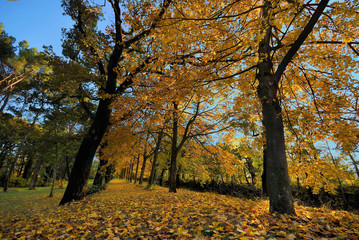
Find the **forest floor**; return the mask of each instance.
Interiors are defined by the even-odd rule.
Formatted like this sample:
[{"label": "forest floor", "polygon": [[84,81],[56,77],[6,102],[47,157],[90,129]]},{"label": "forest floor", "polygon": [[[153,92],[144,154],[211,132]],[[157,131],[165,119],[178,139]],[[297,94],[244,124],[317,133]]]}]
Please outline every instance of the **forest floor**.
[{"label": "forest floor", "polygon": [[345,211],[334,211],[324,208],[315,208],[296,206],[297,216],[274,214],[268,213],[268,201],[260,200],[250,200],[209,193],[201,193],[183,189],[179,189],[177,193],[169,193],[167,188],[157,187],[151,190],[146,190],[142,187],[119,180],[113,180],[105,191],[88,196],[84,200],[63,206],[58,206],[64,190],[56,190],[54,198],[48,198],[48,193],[43,190],[37,190],[30,194],[26,191],[15,193],[0,193],[0,239],[66,239],[70,238],[81,239],[252,239],[359,239],[359,216]]}]

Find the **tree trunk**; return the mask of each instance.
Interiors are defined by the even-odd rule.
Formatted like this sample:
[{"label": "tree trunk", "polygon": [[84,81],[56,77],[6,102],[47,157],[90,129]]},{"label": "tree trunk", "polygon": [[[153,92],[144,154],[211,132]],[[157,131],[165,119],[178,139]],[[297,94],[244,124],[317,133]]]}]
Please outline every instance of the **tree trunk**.
[{"label": "tree trunk", "polygon": [[99,150],[99,158],[100,160],[98,168],[94,179],[93,186],[101,187],[103,185],[105,172],[108,161],[102,157],[104,156],[102,150],[105,147],[104,144],[102,144],[100,149]]},{"label": "tree trunk", "polygon": [[143,155],[143,161],[142,165],[141,170],[139,181],[139,184],[142,185],[143,181],[144,174],[147,160],[148,158],[146,148]]},{"label": "tree trunk", "polygon": [[[270,208],[270,212],[275,212],[291,214],[295,214],[292,198],[286,157],[283,124],[281,113],[281,109],[279,105],[278,100],[276,97],[270,100],[266,100],[271,96],[271,91],[267,92],[263,95],[263,91],[261,91],[262,107],[262,112],[264,120],[264,124],[266,131],[267,161],[267,174],[266,179],[269,188]],[[267,95],[267,99],[263,97]]]},{"label": "tree trunk", "polygon": [[174,103],[173,120],[172,132],[172,136],[171,155],[171,159],[169,171],[169,192],[173,192],[176,193],[176,184],[177,166],[177,158],[178,152],[177,148],[178,128],[178,115],[177,111],[178,109],[178,105],[175,101]]},{"label": "tree trunk", "polygon": [[94,179],[93,186],[95,186],[99,187],[103,185],[103,181],[106,168],[107,161],[103,159],[100,159],[100,162]]},{"label": "tree trunk", "polygon": [[60,202],[60,205],[70,202],[74,200],[81,200],[85,195],[88,180],[93,159],[99,145],[106,131],[109,124],[109,120],[111,111],[109,108],[112,100],[108,99],[101,99],[98,107],[94,121],[91,126],[81,144],[80,148],[78,152],[71,172],[68,184],[63,197]]},{"label": "tree trunk", "polygon": [[134,175],[135,180],[134,183],[138,182],[137,181],[138,171],[139,167],[140,155],[138,155],[137,158],[136,166],[135,177]]},{"label": "tree trunk", "polygon": [[269,188],[270,210],[272,212],[295,214],[292,198],[285,150],[284,131],[280,105],[277,96],[278,85],[274,78],[273,67],[271,60],[271,51],[270,42],[272,28],[268,25],[266,25],[270,18],[270,13],[271,3],[266,0],[262,13],[266,23],[263,23],[264,27],[264,36],[259,45],[258,53],[260,57],[258,65],[258,71],[257,78],[259,82],[257,89],[258,96],[262,105],[262,112],[264,128],[265,128],[267,156],[266,158],[268,165],[266,165],[266,179]]},{"label": "tree trunk", "polygon": [[1,107],[0,108],[0,113],[4,113],[3,112],[6,106],[7,105],[10,98],[10,93],[6,94],[4,101]]},{"label": "tree trunk", "polygon": [[113,164],[109,164],[106,169],[105,180],[105,184],[108,184],[111,180],[113,178],[113,174],[115,171],[115,166]]},{"label": "tree trunk", "polygon": [[53,197],[53,193],[55,185],[56,179],[57,166],[58,160],[58,158],[57,155],[54,163],[53,166],[53,172],[52,181],[51,188],[50,192],[49,197]]},{"label": "tree trunk", "polygon": [[5,175],[6,177],[4,183],[3,191],[6,192],[7,192],[8,188],[8,187],[12,173],[15,167],[16,162],[17,158],[16,159],[17,155],[13,161],[12,161],[9,169],[7,174]]},{"label": "tree trunk", "polygon": [[131,183],[134,175],[133,173],[134,163],[134,159],[132,159],[130,163],[130,181]]},{"label": "tree trunk", "polygon": [[291,214],[295,214],[291,193],[285,149],[283,122],[281,112],[281,108],[277,96],[279,83],[286,68],[293,58],[307,37],[311,32],[330,0],[322,0],[318,5],[314,13],[301,33],[278,65],[277,70],[273,74],[273,65],[271,61],[272,54],[270,45],[272,28],[269,23],[274,16],[271,16],[272,10],[272,6],[270,1],[265,1],[262,9],[263,25],[263,38],[259,44],[258,53],[259,57],[257,78],[259,82],[257,92],[262,105],[263,124],[265,129],[267,152],[267,168],[266,177],[269,187],[270,211],[275,212]]},{"label": "tree trunk", "polygon": [[349,153],[349,156],[355,169],[356,173],[359,179],[359,171],[357,163],[352,155],[352,154]]},{"label": "tree trunk", "polygon": [[267,162],[266,145],[264,145],[263,148],[263,166],[262,179],[262,196],[268,196],[268,190],[267,173]]},{"label": "tree trunk", "polygon": [[151,172],[147,187],[146,188],[146,189],[150,189],[153,183],[154,183],[155,175],[157,164],[158,156],[161,143],[163,135],[163,133],[162,131],[158,133],[158,136],[155,149],[154,151],[154,155],[153,159]]},{"label": "tree trunk", "polygon": [[33,153],[31,153],[28,155],[28,159],[26,163],[25,164],[24,170],[22,176],[23,178],[27,180],[27,178],[28,180],[31,174],[31,169],[33,162]]},{"label": "tree trunk", "polygon": [[245,168],[243,168],[244,176],[248,186],[249,184],[250,186],[249,180],[247,176],[247,172]]},{"label": "tree trunk", "polygon": [[166,170],[167,169],[163,168],[160,175],[159,180],[159,185],[162,186],[163,186],[163,182],[164,174]]},{"label": "tree trunk", "polygon": [[17,170],[17,177],[20,177],[22,174],[23,168],[24,170],[25,162],[25,156],[23,156],[21,161],[20,166]]},{"label": "tree trunk", "polygon": [[42,163],[42,159],[38,159],[35,166],[32,176],[29,186],[28,190],[34,190],[35,188],[36,183],[38,175],[38,172],[40,168]]}]

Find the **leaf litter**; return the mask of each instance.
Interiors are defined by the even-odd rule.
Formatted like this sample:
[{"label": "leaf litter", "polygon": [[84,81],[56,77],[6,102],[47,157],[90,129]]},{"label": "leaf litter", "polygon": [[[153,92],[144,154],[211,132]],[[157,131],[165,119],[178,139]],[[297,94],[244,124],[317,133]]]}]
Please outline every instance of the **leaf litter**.
[{"label": "leaf litter", "polygon": [[[334,211],[323,208],[313,208],[301,206],[296,206],[296,216],[269,213],[268,201],[243,199],[211,193],[201,193],[183,189],[179,189],[177,193],[169,193],[167,188],[157,187],[151,190],[146,190],[142,187],[119,180],[115,180],[106,190],[88,197],[83,200],[59,207],[52,198],[47,204],[36,205],[21,212],[7,213],[6,218],[0,219],[0,239],[66,239],[70,238],[83,239],[239,239],[359,239],[359,216],[353,213],[342,211]],[[0,209],[1,214],[5,213],[7,209]],[[60,200],[61,196],[59,193],[56,197]]]}]

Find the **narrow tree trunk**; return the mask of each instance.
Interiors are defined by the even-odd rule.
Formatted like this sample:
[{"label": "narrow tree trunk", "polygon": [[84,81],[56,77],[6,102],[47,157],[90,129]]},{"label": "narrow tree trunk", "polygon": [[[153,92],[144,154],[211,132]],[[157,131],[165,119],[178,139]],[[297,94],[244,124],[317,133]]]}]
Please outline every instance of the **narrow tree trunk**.
[{"label": "narrow tree trunk", "polygon": [[356,173],[359,179],[359,171],[357,163],[352,155],[352,154],[349,153],[349,156],[355,169]]},{"label": "narrow tree trunk", "polygon": [[25,156],[23,156],[20,166],[17,171],[17,177],[21,177],[19,176],[21,175],[25,165]]},{"label": "narrow tree trunk", "polygon": [[134,183],[138,182],[137,181],[138,171],[139,167],[140,155],[138,155],[137,158],[136,166],[135,177],[134,176],[135,180]]},{"label": "narrow tree trunk", "polygon": [[93,186],[95,186],[99,187],[103,185],[103,181],[106,168],[107,161],[103,159],[100,159],[99,165],[94,179]]},{"label": "narrow tree trunk", "polygon": [[162,186],[163,186],[163,182],[164,174],[166,170],[167,169],[163,168],[160,175],[159,180],[159,185]]},{"label": "narrow tree trunk", "polygon": [[158,133],[158,135],[155,149],[154,151],[154,155],[153,159],[151,172],[147,187],[145,188],[150,189],[153,183],[154,183],[155,175],[157,164],[158,156],[161,143],[163,135],[163,133],[162,131]]},{"label": "narrow tree trunk", "polygon": [[113,164],[109,164],[106,169],[105,180],[105,184],[108,184],[111,180],[113,177],[114,171],[115,173],[115,166]]},{"label": "narrow tree trunk", "polygon": [[3,191],[6,192],[7,192],[8,188],[8,187],[12,173],[15,167],[16,162],[17,158],[16,160],[17,155],[13,161],[12,161],[9,169],[7,175],[6,173],[6,177],[4,183]]},{"label": "narrow tree trunk", "polygon": [[102,144],[99,150],[99,158],[100,160],[98,168],[94,179],[93,186],[101,187],[103,184],[104,177],[106,169],[106,166],[108,162],[107,160],[103,158],[104,156],[102,149],[106,146],[103,144]]},{"label": "narrow tree trunk", "polygon": [[268,196],[268,190],[267,173],[267,162],[266,145],[264,145],[263,148],[263,166],[262,179],[262,196]]},{"label": "narrow tree trunk", "polygon": [[177,111],[178,109],[178,105],[175,101],[174,104],[173,118],[172,135],[171,154],[171,159],[169,171],[169,192],[172,192],[176,193],[176,184],[177,166],[177,158],[178,152],[177,148],[178,128],[178,115]]},{"label": "narrow tree trunk", "polygon": [[49,197],[53,197],[53,193],[55,185],[56,179],[57,166],[58,160],[58,155],[57,157],[58,152],[56,155],[55,163],[54,161],[53,168],[53,172],[52,181],[51,188],[50,192]]},{"label": "narrow tree trunk", "polygon": [[134,164],[134,160],[132,159],[130,163],[130,168],[129,166],[130,170],[130,175],[129,173],[130,177],[130,180],[129,180],[131,183],[134,175],[133,172]]},{"label": "narrow tree trunk", "polygon": [[35,188],[36,183],[38,175],[38,172],[40,168],[42,163],[42,159],[38,159],[35,165],[35,166],[32,176],[29,186],[28,190],[34,190]]},{"label": "narrow tree trunk", "polygon": [[247,172],[245,168],[243,168],[244,176],[248,186],[249,184],[250,186],[249,180],[247,176]]},{"label": "narrow tree trunk", "polygon": [[146,150],[146,148],[143,155],[143,161],[142,165],[141,170],[139,181],[139,184],[142,185],[143,181],[144,174],[146,166],[146,163],[148,158]]},{"label": "narrow tree trunk", "polygon": [[[16,155],[12,164],[9,170],[7,178],[5,179],[4,188],[4,192],[6,192],[8,188],[8,184],[10,180],[10,178],[14,170],[16,162],[20,155],[20,151],[22,147],[23,146],[24,146],[26,142],[29,135],[33,129],[40,114],[40,112],[39,110],[36,114],[30,127],[26,132],[26,133],[23,138],[18,147]],[[42,104],[41,109],[43,106]]]},{"label": "narrow tree trunk", "polygon": [[[70,171],[71,173],[70,168],[70,161],[69,156],[66,156],[65,159],[66,164],[65,169],[65,179],[69,180],[68,179],[70,178]],[[66,179],[66,174],[67,174],[67,178]]]},{"label": "narrow tree trunk", "polygon": [[10,93],[8,94],[6,94],[4,101],[1,107],[0,108],[0,113],[4,113],[3,112],[6,106],[7,105],[10,98]]},{"label": "narrow tree trunk", "polygon": [[28,180],[31,174],[31,168],[33,164],[33,155],[31,152],[28,156],[28,159],[26,163],[25,164],[24,170],[22,176],[23,178],[27,180],[27,178]]}]

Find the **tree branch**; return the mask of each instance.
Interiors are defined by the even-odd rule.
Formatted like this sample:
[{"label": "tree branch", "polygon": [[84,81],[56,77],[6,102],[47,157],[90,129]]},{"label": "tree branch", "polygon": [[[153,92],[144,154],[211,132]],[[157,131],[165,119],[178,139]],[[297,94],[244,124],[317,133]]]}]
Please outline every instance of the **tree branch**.
[{"label": "tree branch", "polygon": [[295,42],[289,50],[282,61],[279,65],[274,75],[274,80],[276,84],[278,84],[283,73],[290,62],[298,51],[301,46],[311,32],[328,4],[329,0],[322,0],[319,4],[317,8],[309,21]]}]

